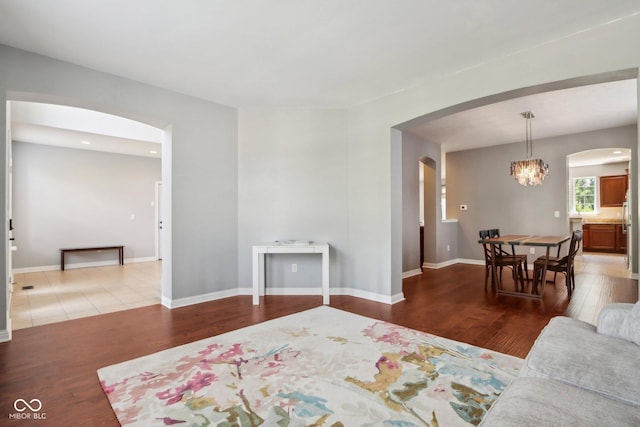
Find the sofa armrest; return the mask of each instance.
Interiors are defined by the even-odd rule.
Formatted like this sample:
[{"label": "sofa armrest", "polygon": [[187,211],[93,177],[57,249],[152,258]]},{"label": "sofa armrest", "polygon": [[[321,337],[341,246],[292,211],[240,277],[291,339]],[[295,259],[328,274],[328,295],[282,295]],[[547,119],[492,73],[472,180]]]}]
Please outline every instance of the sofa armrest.
[{"label": "sofa armrest", "polygon": [[617,338],[628,339],[621,334],[621,328],[624,323],[626,318],[634,307],[634,304],[628,303],[612,303],[614,304],[609,304],[604,307],[599,314],[597,324],[597,332],[600,334],[610,336]]}]

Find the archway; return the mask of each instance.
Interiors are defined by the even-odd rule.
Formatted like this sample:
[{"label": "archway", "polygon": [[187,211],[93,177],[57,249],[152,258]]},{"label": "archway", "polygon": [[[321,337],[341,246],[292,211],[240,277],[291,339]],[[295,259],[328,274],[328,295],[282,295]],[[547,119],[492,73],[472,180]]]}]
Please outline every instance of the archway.
[{"label": "archway", "polygon": [[581,151],[567,155],[568,199],[567,206],[571,230],[583,230],[584,236],[581,252],[610,255],[599,259],[619,264],[623,258],[627,269],[631,269],[632,250],[631,239],[632,221],[630,208],[633,204],[635,199],[633,192],[629,191],[631,179],[634,175],[631,164],[633,150],[627,147],[609,147]]},{"label": "archway", "polygon": [[[162,153],[161,168],[160,172],[162,180],[170,184],[163,191],[165,198],[170,198],[170,185],[171,127],[163,125],[159,122],[138,117],[132,117],[114,109],[104,108],[98,108],[65,99],[64,100],[49,96],[36,94],[10,93],[7,97],[7,111],[9,116],[11,102],[23,102],[37,104],[51,104],[64,107],[70,107],[84,111],[90,110],[135,121],[156,129],[158,134],[162,141],[160,149]],[[166,273],[171,271],[171,262],[170,251],[165,251],[161,277],[162,283],[158,292],[162,299],[171,294],[171,275]],[[11,132],[10,128],[11,122],[8,116],[7,122],[8,134],[6,142],[8,153],[11,146]],[[164,208],[165,214],[165,225],[170,217],[170,204],[165,204]],[[12,198],[9,191],[7,193],[6,206],[11,207]],[[165,233],[165,247],[170,248],[169,233]],[[11,251],[7,250],[7,263],[10,267],[11,257]],[[10,180],[11,169],[7,166],[7,180]],[[8,297],[6,310],[8,314],[10,307],[10,300]],[[11,161],[11,157],[7,155],[7,162]],[[11,285],[7,282],[7,290]],[[136,216],[132,214],[132,220]]]}]

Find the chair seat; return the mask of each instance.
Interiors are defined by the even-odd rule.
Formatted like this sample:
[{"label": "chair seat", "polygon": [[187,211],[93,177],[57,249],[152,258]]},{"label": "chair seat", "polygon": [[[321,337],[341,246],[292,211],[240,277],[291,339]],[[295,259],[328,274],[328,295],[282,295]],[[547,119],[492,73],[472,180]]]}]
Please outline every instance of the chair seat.
[{"label": "chair seat", "polygon": [[575,285],[574,268],[574,260],[583,238],[583,234],[581,230],[575,230],[572,234],[569,250],[567,255],[561,258],[560,257],[542,256],[538,258],[534,261],[534,283],[533,288],[537,291],[539,282],[544,285],[546,278],[543,272],[548,271],[554,272],[554,283],[556,278],[557,273],[565,274],[568,297],[570,298]]},{"label": "chair seat", "polygon": [[[520,282],[520,287],[524,289],[524,274],[528,281],[527,255],[523,255],[515,254],[512,247],[512,254],[506,251],[499,245],[493,245],[482,243],[485,257],[485,290],[487,286],[489,275],[492,277],[492,284],[495,290],[497,277],[495,277],[492,267],[498,268],[501,281],[502,275],[502,270],[506,267],[511,269],[516,290],[518,289],[518,282]],[[479,235],[480,239],[487,239],[493,237],[499,237],[500,234],[498,229],[492,229],[490,230],[480,230]]]},{"label": "chair seat", "polygon": [[526,258],[526,255],[500,255],[495,257],[497,262],[502,262],[511,264],[519,262]]},{"label": "chair seat", "polygon": [[566,268],[568,259],[565,257],[560,258],[556,257],[551,257],[541,256],[534,261],[534,269],[538,268],[542,268],[543,264],[547,261],[547,270],[558,269]]}]

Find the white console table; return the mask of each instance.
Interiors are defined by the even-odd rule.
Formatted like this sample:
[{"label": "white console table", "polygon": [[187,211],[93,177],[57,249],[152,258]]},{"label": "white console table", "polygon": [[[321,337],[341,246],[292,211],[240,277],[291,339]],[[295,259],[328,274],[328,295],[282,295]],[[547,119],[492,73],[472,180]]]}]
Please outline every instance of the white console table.
[{"label": "white console table", "polygon": [[322,255],[322,288],[323,304],[329,304],[329,247],[328,243],[322,243],[312,242],[304,245],[298,244],[274,243],[259,244],[252,247],[253,299],[253,305],[259,305],[259,297],[265,294],[265,256],[268,254],[284,254],[307,253],[317,253]]}]

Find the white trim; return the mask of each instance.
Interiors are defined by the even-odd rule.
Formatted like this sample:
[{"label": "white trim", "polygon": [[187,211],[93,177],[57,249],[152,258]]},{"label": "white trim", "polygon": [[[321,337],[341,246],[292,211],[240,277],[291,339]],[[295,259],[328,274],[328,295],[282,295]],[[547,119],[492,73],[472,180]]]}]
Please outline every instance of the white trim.
[{"label": "white trim", "polygon": [[[118,260],[107,260],[103,261],[86,263],[77,263],[69,264],[65,263],[65,270],[82,268],[107,266],[112,265],[119,265]],[[56,264],[57,265],[17,268],[13,269],[13,274],[49,271],[60,271],[60,265]],[[146,257],[142,258],[124,259],[125,264],[148,262],[153,262],[157,261],[155,257]]]},{"label": "white trim", "polygon": [[465,259],[459,258],[453,259],[438,263],[424,263],[422,268],[434,269],[438,269],[453,265],[460,263],[467,264],[479,265],[483,265],[486,263],[482,260]]},{"label": "white trim", "polygon": [[239,289],[232,289],[188,297],[172,300],[170,300],[163,296],[161,299],[161,304],[166,307],[171,309],[183,307],[230,297],[239,295]]},{"label": "white trim", "polygon": [[12,340],[12,323],[11,318],[7,318],[7,329],[3,330],[0,330],[0,343],[3,342],[8,342]]},{"label": "white trim", "polygon": [[402,292],[394,295],[389,296],[371,292],[350,288],[334,288],[330,290],[332,295],[344,295],[356,297],[366,299],[391,305],[404,300],[404,295]]},{"label": "white trim", "polygon": [[[227,290],[173,300],[163,297],[161,299],[161,304],[170,309],[182,307],[240,295],[252,295],[253,288],[236,288]],[[404,300],[404,294],[400,293],[390,296],[349,288],[334,288],[330,290],[332,295],[343,295],[352,296],[392,305]],[[322,289],[317,287],[312,288],[267,288],[267,295],[274,295],[287,296],[296,295],[322,295]]]},{"label": "white trim", "polygon": [[408,271],[402,273],[402,278],[404,279],[422,274],[422,270],[420,269],[416,269]]}]

